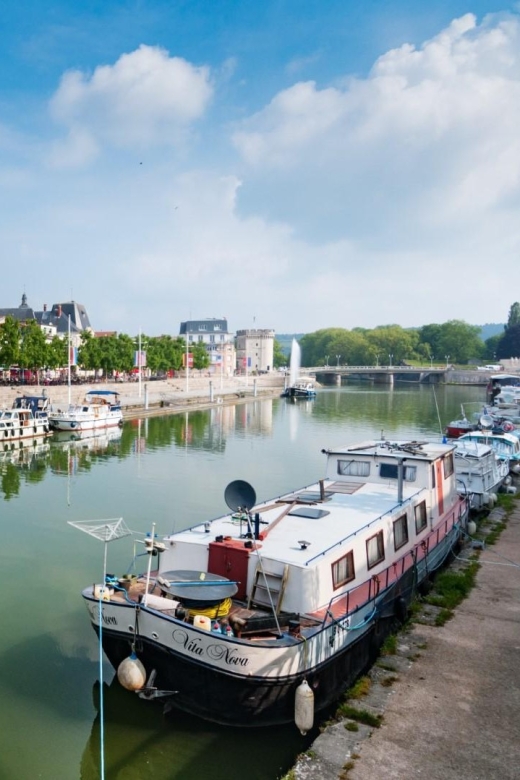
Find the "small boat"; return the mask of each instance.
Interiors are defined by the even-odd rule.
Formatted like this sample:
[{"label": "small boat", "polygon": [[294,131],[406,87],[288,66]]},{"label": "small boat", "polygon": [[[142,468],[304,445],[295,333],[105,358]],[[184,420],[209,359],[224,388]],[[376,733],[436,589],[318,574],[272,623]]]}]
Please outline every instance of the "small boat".
[{"label": "small boat", "polygon": [[50,429],[48,414],[48,398],[44,396],[34,396],[24,395],[16,398],[11,409],[0,410],[0,442],[20,440],[32,440],[39,437],[49,435]]},{"label": "small boat", "polygon": [[491,509],[496,502],[498,492],[503,486],[507,486],[511,480],[509,476],[509,462],[498,457],[489,445],[468,438],[474,434],[470,433],[462,436],[456,441],[455,458],[455,469],[459,492],[468,498],[471,510],[479,512],[485,509]]},{"label": "small boat", "polygon": [[313,382],[307,381],[299,381],[285,389],[281,395],[282,398],[305,399],[315,398],[316,394],[316,390]]},{"label": "small boat", "polygon": [[451,421],[446,427],[445,434],[449,439],[457,439],[465,433],[475,430],[477,427],[477,423],[470,421],[466,416],[465,410],[463,405],[461,405],[461,416],[459,419]]},{"label": "small boat", "polygon": [[463,435],[459,441],[474,442],[485,445],[491,448],[499,459],[507,461],[510,471],[516,474],[520,473],[520,440],[517,435],[511,432],[501,430],[493,427],[491,430],[482,429],[469,432]]},{"label": "small boat", "polygon": [[118,393],[110,390],[91,390],[86,393],[84,403],[77,405],[70,405],[66,411],[59,409],[50,411],[49,420],[51,428],[60,431],[81,431],[101,429],[121,425],[123,420],[121,407]]},{"label": "small boat", "polygon": [[[254,488],[240,479],[230,483],[224,494],[230,513],[158,539],[154,527],[142,541],[149,565],[139,573],[134,566],[121,576],[105,574],[101,584],[88,585],[82,592],[92,626],[122,685],[146,699],[164,698],[171,706],[213,722],[235,726],[262,726],[294,722],[303,734],[311,728],[315,714],[334,704],[348,686],[374,661],[386,636],[403,620],[416,590],[446,559],[467,523],[468,501],[458,493],[453,443],[371,441],[326,451],[326,478],[270,500],[257,503]],[[122,519],[70,523],[106,543],[112,540],[130,533]]]}]

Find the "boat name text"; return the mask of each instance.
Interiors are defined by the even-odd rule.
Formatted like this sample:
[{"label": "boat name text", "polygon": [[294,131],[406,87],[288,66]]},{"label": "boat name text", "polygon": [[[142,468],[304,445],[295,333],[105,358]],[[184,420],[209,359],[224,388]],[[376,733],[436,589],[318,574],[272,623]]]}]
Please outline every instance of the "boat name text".
[{"label": "boat name text", "polygon": [[229,666],[239,666],[244,667],[248,665],[248,659],[240,654],[236,648],[229,648],[222,644],[218,643],[211,644],[206,646],[201,638],[197,637],[190,637],[186,631],[178,629],[172,632],[172,637],[175,643],[179,644],[187,651],[198,656],[203,656],[205,655],[214,661],[222,661]]}]

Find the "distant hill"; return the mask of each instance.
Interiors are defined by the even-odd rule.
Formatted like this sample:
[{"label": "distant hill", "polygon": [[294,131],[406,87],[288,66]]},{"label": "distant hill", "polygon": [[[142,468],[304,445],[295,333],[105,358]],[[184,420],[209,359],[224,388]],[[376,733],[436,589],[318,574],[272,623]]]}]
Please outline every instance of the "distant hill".
[{"label": "distant hill", "polygon": [[291,352],[291,346],[293,338],[298,341],[303,337],[304,333],[300,333],[298,334],[276,334],[275,339],[280,343],[282,351],[285,355],[289,357]]},{"label": "distant hill", "polygon": [[480,338],[484,341],[496,335],[504,333],[504,323],[487,323],[487,324],[476,326],[481,328]]}]

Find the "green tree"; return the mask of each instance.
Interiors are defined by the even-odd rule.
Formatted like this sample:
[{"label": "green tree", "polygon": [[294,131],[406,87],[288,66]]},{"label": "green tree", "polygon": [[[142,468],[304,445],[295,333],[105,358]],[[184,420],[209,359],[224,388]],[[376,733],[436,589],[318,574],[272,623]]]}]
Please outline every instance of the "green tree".
[{"label": "green tree", "polygon": [[19,363],[23,368],[27,368],[38,371],[46,362],[47,345],[45,335],[35,320],[26,323],[21,329],[21,339],[19,357]]},{"label": "green tree", "polygon": [[9,368],[10,366],[18,364],[19,360],[20,338],[20,323],[11,316],[7,316],[3,324],[0,325],[0,366],[4,368]]},{"label": "green tree", "polygon": [[210,363],[209,355],[206,349],[202,343],[198,343],[191,346],[191,351],[193,355],[193,368],[200,370],[204,369],[208,367]]},{"label": "green tree", "polygon": [[47,343],[46,352],[45,365],[50,368],[54,369],[67,366],[68,364],[68,356],[67,352],[68,342],[64,339],[57,336],[54,336],[51,342]]},{"label": "green tree", "polygon": [[509,312],[508,320],[504,330],[520,325],[520,302],[516,302],[511,305]]},{"label": "green tree", "polygon": [[101,353],[100,340],[95,337],[90,331],[83,331],[81,335],[81,344],[78,351],[78,362],[84,369],[91,370],[96,370],[101,368]]},{"label": "green tree", "polygon": [[498,344],[497,349],[497,358],[502,359],[507,359],[516,357],[520,357],[520,324],[519,324],[508,327]]},{"label": "green tree", "polygon": [[273,348],[273,367],[276,368],[287,365],[288,359],[286,355],[283,351],[281,343],[275,338]]}]

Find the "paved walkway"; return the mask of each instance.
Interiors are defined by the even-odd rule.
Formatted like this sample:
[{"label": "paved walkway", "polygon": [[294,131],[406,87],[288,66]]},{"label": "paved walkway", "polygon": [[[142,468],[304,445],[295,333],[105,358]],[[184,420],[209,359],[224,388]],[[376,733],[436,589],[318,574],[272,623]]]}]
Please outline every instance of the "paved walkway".
[{"label": "paved walkway", "polygon": [[[456,610],[454,617],[442,627],[417,624],[410,633],[399,637],[407,658],[380,711],[384,714],[383,724],[378,730],[360,726],[358,734],[347,732],[343,724],[334,724],[318,737],[311,750],[312,757],[297,762],[294,774],[298,780],[336,780],[340,777],[350,780],[516,780],[520,777],[520,506],[511,516],[497,543],[482,551],[476,587]],[[364,707],[363,700],[351,702],[358,707]]]}]

